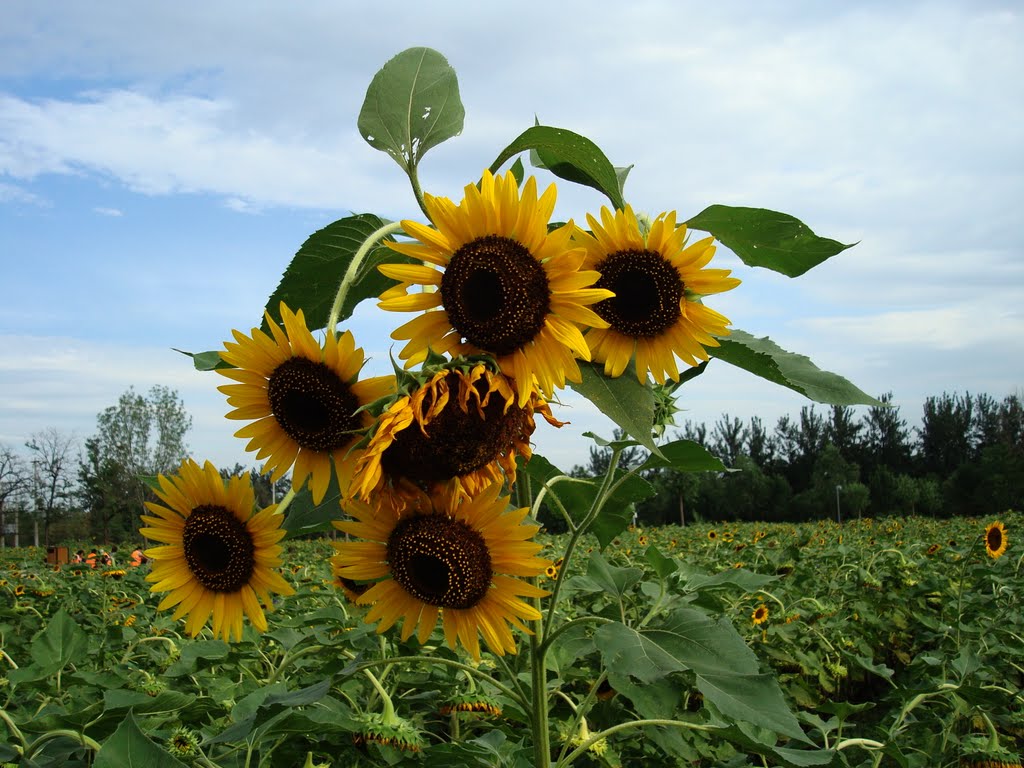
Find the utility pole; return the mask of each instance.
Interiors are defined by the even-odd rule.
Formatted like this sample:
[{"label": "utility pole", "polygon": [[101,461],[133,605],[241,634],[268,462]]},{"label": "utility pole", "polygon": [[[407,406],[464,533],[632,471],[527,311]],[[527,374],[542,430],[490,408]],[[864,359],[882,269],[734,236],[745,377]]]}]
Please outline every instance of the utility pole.
[{"label": "utility pole", "polygon": [[842,486],[838,483],[835,487],[836,501],[836,505],[837,521],[841,526],[842,520],[841,521],[840,499],[840,491],[842,490]]}]

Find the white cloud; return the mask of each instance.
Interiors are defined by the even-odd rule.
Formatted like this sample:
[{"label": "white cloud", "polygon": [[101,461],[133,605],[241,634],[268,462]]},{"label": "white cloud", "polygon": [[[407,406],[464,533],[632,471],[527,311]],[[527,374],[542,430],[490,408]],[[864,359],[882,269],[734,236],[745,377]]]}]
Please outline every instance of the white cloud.
[{"label": "white cloud", "polygon": [[123,211],[117,208],[109,207],[94,207],[93,210],[97,214],[108,217],[121,217],[124,215]]}]

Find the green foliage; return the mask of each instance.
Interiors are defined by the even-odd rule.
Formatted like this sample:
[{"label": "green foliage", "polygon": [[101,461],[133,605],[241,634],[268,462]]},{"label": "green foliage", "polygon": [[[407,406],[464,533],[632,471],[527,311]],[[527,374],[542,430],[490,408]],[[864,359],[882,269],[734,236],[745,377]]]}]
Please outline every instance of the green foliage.
[{"label": "green foliage", "polygon": [[708,232],[736,253],[747,265],[767,268],[791,277],[797,277],[831,257],[852,246],[815,235],[805,224],[790,215],[764,209],[713,205],[685,222],[691,228]]},{"label": "green foliage", "polygon": [[622,188],[629,169],[616,169],[598,147],[590,139],[565,129],[537,125],[526,130],[501,151],[489,169],[495,174],[507,160],[524,151],[530,151],[535,154],[537,167],[551,171],[556,176],[581,185],[593,188],[605,194],[616,209],[625,207]]},{"label": "green foliage", "polygon": [[[351,277],[351,286],[340,308],[337,320],[344,320],[351,316],[357,304],[367,298],[375,298],[394,283],[379,273],[376,266],[385,262],[410,262],[381,243],[372,247],[360,262],[353,264],[353,259],[366,240],[387,222],[372,214],[358,214],[338,220],[310,235],[289,264],[278,286],[268,300],[265,310],[276,323],[281,324],[280,305],[282,301],[293,311],[303,310],[308,328],[315,329],[325,327],[340,284],[351,269],[355,270]],[[260,327],[269,332],[265,316]]]},{"label": "green foliage", "polygon": [[465,114],[460,98],[456,73],[441,54],[429,48],[411,48],[395,56],[376,74],[368,88],[358,119],[359,132],[371,146],[390,155],[406,172],[412,174],[425,153],[433,147],[461,133]]},{"label": "green foliage", "polygon": [[864,404],[878,405],[879,401],[865,393],[841,376],[818,368],[805,356],[785,351],[766,337],[759,339],[744,331],[733,330],[728,337],[718,339],[720,346],[707,349],[711,356],[793,390],[817,402],[841,405]]}]

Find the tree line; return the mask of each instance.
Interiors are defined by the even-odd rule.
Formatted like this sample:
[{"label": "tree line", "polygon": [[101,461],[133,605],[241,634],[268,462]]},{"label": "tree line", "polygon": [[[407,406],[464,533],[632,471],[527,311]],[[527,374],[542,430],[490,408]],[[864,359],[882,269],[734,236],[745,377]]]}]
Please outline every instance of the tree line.
[{"label": "tree line", "polygon": [[[32,435],[20,452],[11,447],[0,445],[0,546],[22,546],[72,540],[108,543],[138,541],[139,516],[144,512],[144,502],[156,500],[147,479],[174,472],[189,454],[186,436],[193,422],[176,390],[158,385],[143,395],[130,388],[112,405],[97,415],[97,431],[80,445],[77,439],[51,427]],[[251,474],[258,501],[263,507],[284,496],[289,481],[285,478],[272,489],[270,481],[259,469],[238,466],[220,471],[224,476]]]},{"label": "tree line", "polygon": [[[796,417],[782,416],[772,428],[755,416],[748,421],[724,414],[711,426],[687,421],[674,436],[700,443],[733,471],[692,473],[654,470],[643,473],[656,493],[636,506],[638,520],[648,524],[684,523],[696,520],[792,521],[890,515],[981,516],[1024,507],[1024,406],[1017,393],[999,400],[987,394],[968,393],[931,396],[924,401],[920,426],[910,427],[888,393],[879,398],[883,405],[870,407],[860,415],[850,406],[804,406]],[[578,476],[597,476],[605,470],[611,450],[591,447],[589,462],[572,470]],[[640,465],[647,453],[636,447],[622,456],[625,467]]]}]

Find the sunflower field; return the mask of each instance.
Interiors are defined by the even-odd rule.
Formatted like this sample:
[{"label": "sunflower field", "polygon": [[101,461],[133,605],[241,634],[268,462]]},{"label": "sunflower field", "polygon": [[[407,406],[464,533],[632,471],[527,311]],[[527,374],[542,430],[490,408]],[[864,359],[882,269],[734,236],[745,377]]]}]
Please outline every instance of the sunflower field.
[{"label": "sunflower field", "polygon": [[[566,569],[553,565],[538,583],[549,589],[561,578],[556,614],[564,630],[552,643],[546,682],[551,690],[552,753],[584,765],[767,765],[828,766],[1016,764],[1024,741],[1024,590],[1019,549],[1006,531],[1021,530],[1024,514],[1002,514],[997,538],[984,521],[909,518],[826,524],[663,527],[622,531],[602,554],[598,541],[585,538],[581,557]],[[468,661],[446,647],[439,635],[423,645],[394,634],[377,635],[331,573],[329,539],[286,541],[281,577],[295,593],[279,603],[262,635],[249,627],[230,645],[205,633],[193,640],[149,595],[148,567],[116,569],[44,565],[42,550],[6,550],[0,582],[0,715],[6,728],[0,759],[14,765],[198,765],[349,766],[398,765],[532,766],[521,691],[527,670],[522,655]],[[563,552],[564,538],[543,538],[546,553]]]},{"label": "sunflower field", "polygon": [[[40,550],[4,551],[0,587],[0,765],[249,768],[253,766],[635,766],[1017,766],[1024,743],[1024,650],[1019,511],[994,510],[990,520],[870,519],[837,524],[692,526],[641,530],[632,527],[634,505],[653,494],[651,472],[731,472],[699,443],[665,436],[687,382],[729,364],[822,403],[884,405],[841,377],[746,331],[712,308],[718,293],[743,289],[733,270],[712,266],[720,244],[745,264],[795,278],[850,246],[817,235],[793,216],[764,209],[712,205],[690,217],[634,211],[623,190],[630,168],[615,167],[591,140],[565,129],[535,124],[510,142],[455,201],[423,191],[418,166],[427,150],[461,133],[464,114],[455,73],[438,52],[416,47],[398,54],[373,77],[357,124],[365,141],[394,160],[408,178],[422,220],[387,221],[367,212],[346,217],[311,235],[290,261],[256,328],[233,331],[221,350],[188,354],[220,386],[235,433],[277,481],[291,477],[285,498],[258,509],[250,476],[227,477],[210,462],[185,457],[176,471],[152,477],[138,531],[151,545],[126,568],[86,561],[49,565]],[[616,426],[615,440],[580,433],[609,456],[597,477],[569,476],[532,449],[537,418],[561,430],[559,394],[568,388],[597,407]],[[374,301],[399,348],[389,375],[365,375],[366,355],[345,323],[362,300]],[[526,171],[524,156],[535,170],[598,192],[612,205],[565,222],[552,221],[558,190]],[[552,536],[537,522],[543,514],[556,517],[567,534]],[[623,454],[639,446],[647,452],[638,466],[619,466]]]}]

